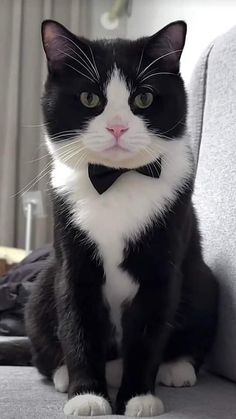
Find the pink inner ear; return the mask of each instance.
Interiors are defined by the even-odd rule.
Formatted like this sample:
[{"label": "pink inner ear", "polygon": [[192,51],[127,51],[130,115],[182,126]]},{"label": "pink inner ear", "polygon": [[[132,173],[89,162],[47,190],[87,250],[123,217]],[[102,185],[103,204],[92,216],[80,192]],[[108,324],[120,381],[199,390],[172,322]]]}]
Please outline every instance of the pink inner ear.
[{"label": "pink inner ear", "polygon": [[183,25],[177,23],[170,26],[166,29],[165,36],[168,38],[170,49],[175,50],[182,50],[184,45],[184,38],[185,34],[184,30]]},{"label": "pink inner ear", "polygon": [[165,27],[155,34],[150,40],[148,47],[148,54],[153,58],[162,57],[162,64],[165,65],[168,71],[179,72],[179,62],[181,55],[182,51],[184,47],[186,31],[186,27],[185,23],[181,21],[179,23],[178,21],[170,24]]},{"label": "pink inner ear", "polygon": [[52,22],[46,24],[43,30],[43,42],[45,50],[48,60],[52,62],[59,61],[65,58],[66,56],[65,54],[69,47],[70,41],[66,33],[63,28],[56,24]]}]

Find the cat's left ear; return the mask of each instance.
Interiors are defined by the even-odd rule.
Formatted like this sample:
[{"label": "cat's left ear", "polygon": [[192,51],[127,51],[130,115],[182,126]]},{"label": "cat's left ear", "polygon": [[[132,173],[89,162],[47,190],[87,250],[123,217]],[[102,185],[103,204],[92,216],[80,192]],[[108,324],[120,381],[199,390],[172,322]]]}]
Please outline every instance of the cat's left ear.
[{"label": "cat's left ear", "polygon": [[65,27],[61,24],[53,20],[44,20],[42,23],[41,30],[43,47],[47,58],[49,71],[58,71],[62,69],[67,57],[73,55],[75,52],[78,56],[78,49],[83,52],[87,47],[84,39],[83,43],[81,38],[79,38],[72,33]]},{"label": "cat's left ear", "polygon": [[187,30],[187,24],[183,21],[176,21],[169,24],[163,28],[158,32],[149,38],[146,46],[145,51],[148,56],[153,59],[159,59],[164,66],[170,71],[175,72],[179,72],[179,64],[181,56],[185,43],[186,34]]}]

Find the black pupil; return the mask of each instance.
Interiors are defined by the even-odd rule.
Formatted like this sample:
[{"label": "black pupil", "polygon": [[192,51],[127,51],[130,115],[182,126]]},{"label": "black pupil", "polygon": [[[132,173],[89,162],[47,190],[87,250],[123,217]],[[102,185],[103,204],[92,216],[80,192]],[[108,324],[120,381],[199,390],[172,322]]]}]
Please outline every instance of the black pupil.
[{"label": "black pupil", "polygon": [[144,103],[144,106],[147,102],[147,95],[148,94],[144,93],[140,95],[142,96],[140,98],[143,105]]},{"label": "black pupil", "polygon": [[93,100],[93,94],[91,93],[87,93],[87,100],[88,104],[91,104]]}]

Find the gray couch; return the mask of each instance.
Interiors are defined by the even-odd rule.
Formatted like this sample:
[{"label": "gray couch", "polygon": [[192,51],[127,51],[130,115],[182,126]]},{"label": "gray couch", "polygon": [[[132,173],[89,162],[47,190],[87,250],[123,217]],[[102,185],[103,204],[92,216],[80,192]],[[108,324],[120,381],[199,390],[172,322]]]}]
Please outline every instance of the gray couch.
[{"label": "gray couch", "polygon": [[[190,88],[190,102],[189,125],[197,162],[199,146],[201,142],[194,200],[200,216],[206,259],[219,278],[221,285],[220,317],[218,334],[213,352],[209,359],[207,372],[202,372],[195,387],[180,389],[158,387],[157,392],[164,402],[166,411],[161,417],[168,419],[231,419],[236,418],[236,279],[236,213],[235,209],[236,175],[236,27],[215,41],[202,56],[197,66]],[[24,419],[28,418],[53,419],[65,418],[62,409],[67,396],[56,392],[51,384],[40,377],[36,370],[30,367],[0,367],[0,419]]]}]

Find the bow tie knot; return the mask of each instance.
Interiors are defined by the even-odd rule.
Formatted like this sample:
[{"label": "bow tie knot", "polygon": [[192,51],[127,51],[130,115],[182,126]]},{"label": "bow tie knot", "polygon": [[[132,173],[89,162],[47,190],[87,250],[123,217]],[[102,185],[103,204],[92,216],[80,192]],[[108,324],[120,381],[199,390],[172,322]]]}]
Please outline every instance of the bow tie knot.
[{"label": "bow tie knot", "polygon": [[102,194],[112,186],[113,184],[121,175],[130,171],[135,171],[146,176],[155,178],[159,178],[161,174],[161,158],[160,158],[154,162],[136,169],[118,169],[107,167],[102,165],[90,164],[88,166],[88,174],[91,182],[99,194]]}]

